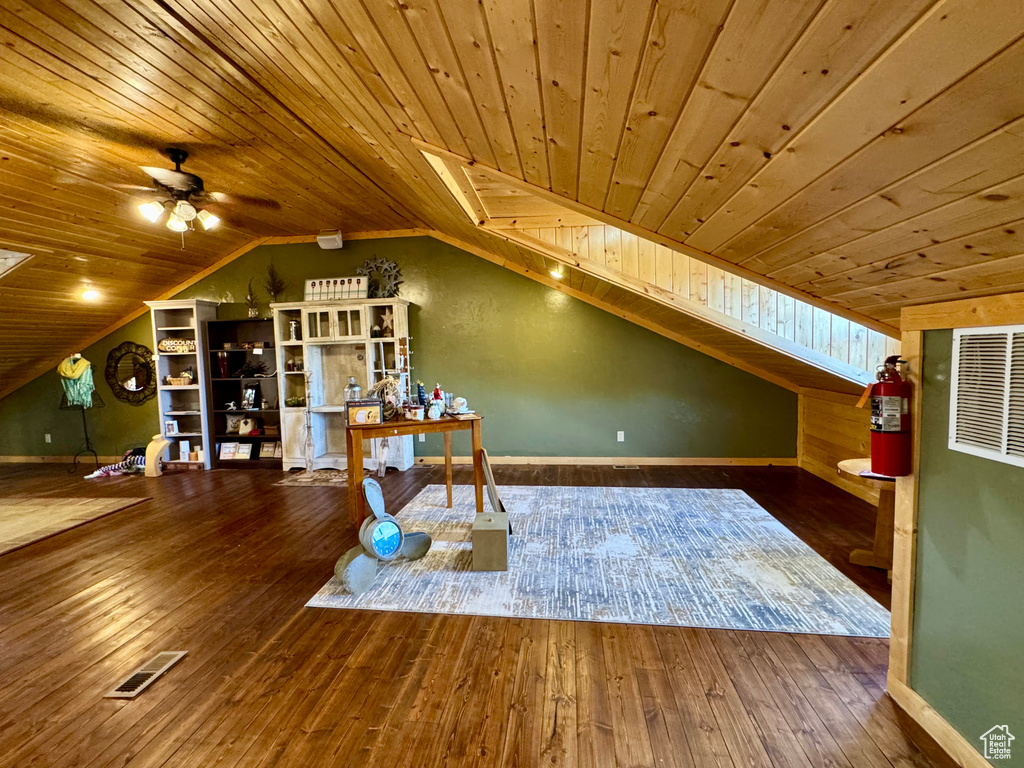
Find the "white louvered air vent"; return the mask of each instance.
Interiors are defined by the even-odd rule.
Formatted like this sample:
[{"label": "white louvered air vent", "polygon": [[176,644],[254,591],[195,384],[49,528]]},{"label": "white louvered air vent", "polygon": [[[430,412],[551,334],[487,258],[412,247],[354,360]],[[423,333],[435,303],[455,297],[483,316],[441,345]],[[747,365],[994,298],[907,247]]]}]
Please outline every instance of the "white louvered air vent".
[{"label": "white louvered air vent", "polygon": [[1024,326],[1005,326],[992,328],[960,329],[954,331],[949,440],[949,449],[1024,467]]},{"label": "white louvered air vent", "polygon": [[188,651],[165,651],[158,654],[137,669],[111,691],[103,695],[106,698],[134,698],[185,656]]}]

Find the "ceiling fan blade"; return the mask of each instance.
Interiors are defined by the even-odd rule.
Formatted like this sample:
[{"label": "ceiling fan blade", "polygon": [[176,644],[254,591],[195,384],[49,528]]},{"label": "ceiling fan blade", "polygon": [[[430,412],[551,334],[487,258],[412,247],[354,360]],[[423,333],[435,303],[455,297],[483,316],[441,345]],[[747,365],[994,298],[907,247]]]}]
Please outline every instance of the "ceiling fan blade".
[{"label": "ceiling fan blade", "polygon": [[173,190],[190,193],[198,192],[203,190],[203,180],[194,174],[157,167],[139,166],[152,178],[160,184]]},{"label": "ceiling fan blade", "polygon": [[244,205],[267,209],[279,210],[281,206],[279,202],[275,200],[221,192],[207,193],[215,202],[223,204]]},{"label": "ceiling fan blade", "polygon": [[129,184],[113,183],[109,186],[119,189],[149,193],[156,195],[162,195],[166,194],[164,191],[151,186]]}]

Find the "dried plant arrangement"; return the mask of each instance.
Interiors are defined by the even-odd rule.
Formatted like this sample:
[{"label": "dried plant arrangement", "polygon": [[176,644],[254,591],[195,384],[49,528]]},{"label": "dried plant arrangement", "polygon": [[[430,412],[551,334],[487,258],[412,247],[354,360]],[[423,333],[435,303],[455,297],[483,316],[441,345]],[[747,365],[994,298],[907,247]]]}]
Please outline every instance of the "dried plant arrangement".
[{"label": "dried plant arrangement", "polygon": [[390,376],[386,376],[369,389],[369,395],[380,399],[383,404],[383,417],[385,421],[395,418],[399,413],[402,403],[401,386],[398,380]]},{"label": "dried plant arrangement", "polygon": [[272,263],[268,264],[266,276],[264,282],[264,287],[270,297],[272,303],[277,303],[280,299],[280,295],[288,288],[288,283]]},{"label": "dried plant arrangement", "polygon": [[254,318],[258,316],[259,309],[258,306],[258,298],[254,284],[255,278],[251,278],[247,287],[247,293],[245,297],[245,303],[248,309],[248,314],[250,318]]}]

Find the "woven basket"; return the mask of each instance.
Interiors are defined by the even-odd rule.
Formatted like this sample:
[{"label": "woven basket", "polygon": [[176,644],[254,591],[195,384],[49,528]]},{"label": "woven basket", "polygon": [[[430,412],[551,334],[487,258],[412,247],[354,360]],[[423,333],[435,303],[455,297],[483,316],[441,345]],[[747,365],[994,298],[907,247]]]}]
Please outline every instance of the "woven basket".
[{"label": "woven basket", "polygon": [[167,385],[174,386],[183,386],[190,385],[192,381],[189,377],[173,377],[167,376],[166,381]]}]

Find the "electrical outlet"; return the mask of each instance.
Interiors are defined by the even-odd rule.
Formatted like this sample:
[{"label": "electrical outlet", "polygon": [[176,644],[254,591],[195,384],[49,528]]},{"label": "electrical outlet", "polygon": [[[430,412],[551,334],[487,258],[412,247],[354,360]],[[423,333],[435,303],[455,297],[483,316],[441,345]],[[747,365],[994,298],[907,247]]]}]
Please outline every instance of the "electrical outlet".
[{"label": "electrical outlet", "polygon": [[421,433],[418,435],[419,441],[420,442],[425,442],[425,434]]},{"label": "electrical outlet", "polygon": [[620,442],[624,442],[625,438],[624,437],[624,431],[618,431],[617,434],[617,441]]},{"label": "electrical outlet", "polygon": [[44,437],[45,441],[46,444],[52,443],[51,433],[45,433]]}]

